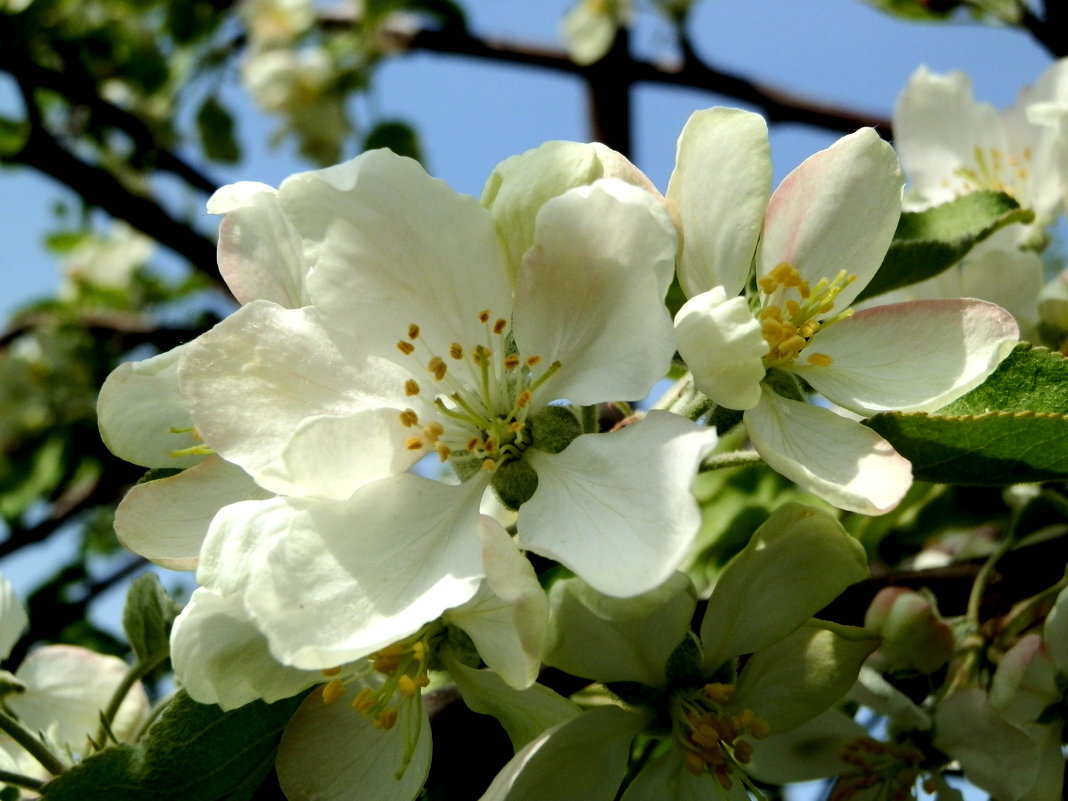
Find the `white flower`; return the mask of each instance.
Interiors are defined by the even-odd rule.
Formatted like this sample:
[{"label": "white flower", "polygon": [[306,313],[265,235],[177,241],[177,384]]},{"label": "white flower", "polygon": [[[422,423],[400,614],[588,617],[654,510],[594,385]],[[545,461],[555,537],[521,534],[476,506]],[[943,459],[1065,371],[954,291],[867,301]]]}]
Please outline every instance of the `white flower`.
[{"label": "white flower", "polygon": [[599,60],[608,52],[616,38],[620,27],[628,24],[632,11],[632,0],[581,0],[567,12],[560,25],[560,33],[570,57],[578,65],[589,65]]},{"label": "white flower", "polygon": [[153,241],[122,222],[116,222],[109,233],[102,238],[91,234],[63,259],[65,277],[59,293],[61,297],[70,298],[76,296],[79,286],[86,285],[93,287],[122,290],[128,288],[134,271],[145,264],[154,249]]},{"label": "white flower", "polygon": [[[884,305],[855,314],[848,307],[879,268],[899,218],[902,177],[893,151],[869,128],[847,136],[794,169],[770,198],[770,165],[765,122],[756,115],[726,108],[695,113],[680,137],[677,163],[666,198],[682,229],[685,244],[679,267],[681,284],[690,298],[675,317],[679,348],[699,388],[720,406],[744,411],[745,426],[756,449],[770,466],[839,508],[873,514],[893,509],[911,483],[911,465],[875,432],[823,408],[805,403],[793,373],[834,403],[863,416],[887,410],[926,411],[937,409],[981,383],[1010,349],[1019,332],[1010,315],[995,305],[968,299]],[[733,295],[744,287],[754,262],[759,293],[753,300]]]},{"label": "white flower", "polygon": [[1068,111],[1068,59],[1061,59],[1049,67],[1032,86],[1022,91],[1015,105],[1000,113],[990,104],[974,102],[969,77],[960,71],[939,76],[920,66],[898,99],[894,113],[894,138],[904,168],[912,184],[908,199],[910,207],[919,208],[935,205],[979,189],[998,190],[1012,195],[1022,207],[1035,210],[1035,224],[1019,227],[1019,243],[1042,241],[1044,227],[1053,221],[1065,196],[1068,177],[1068,142],[1063,122]]}]

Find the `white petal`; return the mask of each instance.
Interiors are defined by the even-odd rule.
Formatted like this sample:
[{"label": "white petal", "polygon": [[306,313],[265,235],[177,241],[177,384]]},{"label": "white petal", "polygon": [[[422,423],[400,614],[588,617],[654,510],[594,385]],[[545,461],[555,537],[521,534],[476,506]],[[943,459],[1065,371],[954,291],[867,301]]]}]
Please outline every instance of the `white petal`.
[{"label": "white petal", "polygon": [[[386,801],[411,801],[418,796],[428,773],[431,754],[431,731],[422,703],[412,703],[412,710],[422,718],[417,722],[401,720],[394,728],[384,731],[375,727],[372,720],[351,707],[348,698],[324,705],[321,694],[312,692],[299,707],[283,733],[275,764],[281,787],[288,801],[349,801],[355,797]],[[419,725],[419,734],[410,763],[398,779],[411,727]]]},{"label": "white petal", "polygon": [[546,663],[573,675],[601,682],[628,681],[655,687],[663,685],[666,679],[665,668],[671,655],[687,636],[696,604],[696,596],[692,583],[685,574],[675,573],[667,582],[651,591],[632,598],[617,598],[600,594],[577,578],[557,580],[549,591],[552,610],[550,639],[546,646],[544,658]]},{"label": "white petal", "polygon": [[272,495],[261,488],[240,468],[215,456],[210,456],[200,463],[174,476],[136,485],[130,489],[116,510],[115,531],[121,543],[130,550],[160,565],[176,570],[192,570],[196,568],[198,556],[209,526],[216,513],[223,507],[239,501],[265,499]]},{"label": "white petal", "polygon": [[544,731],[579,714],[578,706],[543,685],[535,684],[523,690],[517,690],[507,684],[493,671],[468,667],[452,657],[447,649],[443,655],[446,666],[465,702],[476,713],[493,715],[506,730],[515,750],[519,750]]},{"label": "white petal", "polygon": [[1062,590],[1057,597],[1053,608],[1047,617],[1044,626],[1044,639],[1051,658],[1059,671],[1068,675],[1068,590]]},{"label": "white petal", "polygon": [[640,594],[660,585],[678,568],[692,543],[700,523],[700,511],[690,489],[699,462],[717,444],[716,432],[669,413],[653,411],[643,420],[614,433],[582,435],[558,455],[533,450],[527,458],[538,475],[538,486],[533,496],[520,508],[519,537],[523,547],[562,562],[601,593],[624,597]]},{"label": "white petal", "polygon": [[514,337],[523,358],[537,354],[546,362],[561,361],[561,370],[541,387],[537,396],[547,401],[564,397],[581,406],[614,398],[641,399],[667,371],[675,347],[671,321],[663,301],[673,273],[676,244],[675,229],[662,206],[647,192],[618,180],[602,180],[592,186],[576,188],[544,204],[537,216],[535,243],[522,262],[517,283]]},{"label": "white petal", "polygon": [[[593,7],[587,3],[578,3],[565,14],[560,25],[560,32],[569,56],[576,64],[584,66],[600,60],[611,48],[620,26],[620,20],[612,12]],[[611,9],[612,5],[606,5],[605,9]]]},{"label": "white petal", "polygon": [[615,797],[627,767],[631,740],[644,727],[645,717],[610,705],[589,710],[546,731],[519,751],[498,774],[480,801],[546,801],[550,799],[581,799],[585,801],[610,801]]},{"label": "white petal", "polygon": [[669,182],[666,199],[683,230],[683,247],[678,269],[680,283],[688,298],[722,285],[728,297],[741,293],[751,268],[763,219],[770,198],[772,168],[766,121],[758,114],[731,108],[717,107],[693,113],[687,122],[678,140],[675,166]]},{"label": "white petal", "polygon": [[219,188],[208,201],[208,213],[226,215],[220,225],[218,244],[218,261],[221,274],[237,300],[243,304],[259,299],[269,300],[287,308],[297,308],[307,303],[304,281],[306,273],[301,237],[280,208],[277,190],[266,185],[253,182],[241,182]]},{"label": "white petal", "polygon": [[303,668],[326,669],[367,654],[416,631],[421,626],[474,597],[483,575],[477,528],[478,499],[484,487],[475,482],[453,487],[407,473],[367,484],[346,501],[292,502],[282,535],[270,543],[255,573],[249,576],[245,602],[253,621],[268,636],[272,652],[281,662]]},{"label": "white petal", "polygon": [[7,658],[14,646],[28,626],[29,621],[25,608],[11,584],[4,576],[0,574],[0,661]]},{"label": "white petal", "polygon": [[833,709],[780,736],[772,736],[756,742],[753,759],[747,770],[761,781],[778,784],[819,779],[840,774],[847,767],[840,757],[843,746],[849,741],[869,736],[865,728],[840,712]]},{"label": "white petal", "polygon": [[431,352],[444,356],[455,341],[467,350],[486,339],[479,313],[488,309],[493,319],[510,319],[512,302],[506,259],[490,215],[475,199],[457,194],[441,181],[429,177],[417,162],[377,149],[335,167],[289,177],[279,189],[283,206],[303,236],[310,265],[309,290],[314,303],[339,338],[351,338],[370,353],[405,361],[394,343],[406,337],[410,323],[421,326],[420,338]]},{"label": "white petal", "polygon": [[181,356],[198,341],[194,341],[145,360],[125,363],[109,374],[100,391],[97,404],[98,422],[102,439],[111,451],[124,460],[149,468],[180,468],[192,466],[202,459],[203,455],[171,456],[173,452],[200,444],[191,434],[192,419],[180,392],[177,371]]},{"label": "white petal", "polygon": [[207,533],[201,545],[196,576],[199,584],[222,596],[244,592],[251,575],[261,569],[260,564],[276,540],[285,535],[289,520],[294,513],[288,498],[278,497],[272,499],[243,501],[222,507],[209,524]]},{"label": "white petal", "polygon": [[624,156],[599,143],[583,143],[564,141],[550,141],[524,153],[507,158],[496,166],[484,186],[481,202],[492,214],[502,243],[508,255],[509,269],[513,279],[524,254],[534,243],[534,231],[537,212],[545,202],[577,186],[589,185],[602,178],[618,178],[639,187],[659,198],[659,193],[646,176]]},{"label": "white petal", "polygon": [[837,296],[829,316],[844,310],[867,284],[880,266],[890,244],[900,216],[903,179],[894,150],[868,127],[842,138],[829,148],[810,157],[784,179],[771,198],[757,257],[758,275],[765,275],[782,262],[791,263],[813,287],[820,278],[834,279],[841,270],[857,278]]},{"label": "white petal", "polygon": [[[22,663],[15,675],[30,688],[24,693],[4,700],[30,731],[48,731],[52,725],[56,743],[85,755],[90,735],[95,737],[100,725],[100,714],[106,707],[130,666],[116,657],[101,655],[77,646],[51,645],[34,650]],[[119,738],[131,737],[147,715],[149,706],[144,689],[138,681],[130,690],[111,726]]]},{"label": "white petal", "polygon": [[834,362],[828,367],[802,365],[803,357],[794,368],[818,392],[838,404],[863,415],[888,410],[932,412],[981,384],[1018,341],[1018,328],[1011,315],[999,306],[976,300],[961,299],[908,302],[871,308],[816,332],[807,349],[830,356]]},{"label": "white petal", "polygon": [[714,402],[727,408],[744,410],[756,405],[761,396],[760,383],[766,372],[762,359],[769,349],[760,325],[749,310],[746,299],[742,297],[727,298],[721,286],[697,295],[684,304],[675,317],[675,326],[679,352],[693,375],[695,385]]},{"label": "white petal", "polygon": [[895,507],[912,483],[911,464],[896,452],[889,443],[872,430],[823,408],[783,398],[765,389],[764,397],[756,407],[745,412],[746,427],[756,450],[771,467],[803,488],[841,509],[868,514],[881,514]]},{"label": "white petal", "polygon": [[483,660],[508,684],[518,689],[529,687],[536,680],[541,666],[540,659],[548,622],[548,601],[532,566],[500,524],[483,515],[479,521],[479,534],[482,546],[482,558],[486,573],[485,583],[476,596],[463,606],[447,611],[444,616],[448,622],[461,628],[470,636]]},{"label": "white petal", "polygon": [[684,767],[681,747],[673,747],[666,752],[650,760],[623,794],[621,801],[712,801],[747,801],[750,797],[745,789],[745,785],[735,777],[729,790],[722,790],[711,774],[695,775]]},{"label": "white petal", "polygon": [[993,249],[985,249],[980,253],[968,259],[961,270],[962,295],[995,303],[1010,312],[1024,331],[1022,338],[1033,341],[1032,331],[1038,322],[1039,297],[1042,290],[1044,270],[1041,259],[1036,252]]},{"label": "white petal", "polygon": [[[267,301],[255,301],[238,310],[191,346],[180,368],[181,385],[202,439],[224,458],[242,467],[265,487],[276,492],[302,494],[309,491],[289,479],[279,461],[303,421],[317,416],[344,416],[385,405],[403,396],[403,373],[383,360],[351,361],[349,356],[341,354],[320,325],[313,309],[288,310]],[[392,441],[392,433],[384,429],[381,434]]]},{"label": "white petal", "polygon": [[171,637],[171,657],[177,680],[193,699],[203,704],[217,704],[224,710],[234,709],[258,699],[271,703],[294,695],[309,686],[324,681],[321,671],[305,671],[282,665],[270,654],[266,639],[245,616],[238,596],[224,598],[198,587],[173,625]]}]

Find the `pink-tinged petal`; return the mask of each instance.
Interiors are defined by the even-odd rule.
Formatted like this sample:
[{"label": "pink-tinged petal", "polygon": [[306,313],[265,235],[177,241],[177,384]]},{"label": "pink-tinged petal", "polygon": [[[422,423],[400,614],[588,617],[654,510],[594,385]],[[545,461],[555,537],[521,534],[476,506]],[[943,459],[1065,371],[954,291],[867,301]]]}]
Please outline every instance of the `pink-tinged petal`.
[{"label": "pink-tinged petal", "polygon": [[[179,380],[197,429],[204,441],[224,458],[244,468],[265,487],[283,493],[302,493],[280,465],[283,453],[306,419],[321,416],[343,416],[396,403],[398,408],[404,408],[402,371],[384,360],[341,353],[323,329],[313,308],[289,310],[267,301],[255,301],[243,307],[190,345],[179,371]],[[390,442],[395,438],[387,427],[380,434]]]},{"label": "pink-tinged petal", "polygon": [[842,271],[857,278],[835,298],[831,316],[846,308],[870,280],[881,264],[891,241],[900,216],[903,179],[896,155],[890,145],[880,139],[873,129],[866,128],[844,137],[829,148],[811,156],[785,178],[772,196],[768,209],[757,257],[757,275],[765,275],[782,262],[790,263],[814,287],[820,278],[832,280]]},{"label": "pink-tinged petal", "polygon": [[480,801],[547,801],[551,799],[581,799],[585,801],[613,801],[625,774],[632,740],[646,725],[646,715],[613,706],[604,706],[592,709],[547,730],[517,753],[498,774]]},{"label": "pink-tinged petal", "polygon": [[717,442],[715,431],[666,412],[655,412],[615,433],[581,435],[561,453],[550,454],[534,449],[527,458],[539,477],[535,494],[520,508],[519,537],[523,547],[562,562],[601,593],[622,597],[637,595],[661,585],[678,568],[692,544],[700,523],[700,511],[690,489],[699,463]]},{"label": "pink-tinged petal", "polygon": [[311,273],[307,282],[313,303],[340,341],[353,341],[361,349],[416,366],[395,347],[398,340],[406,339],[412,323],[420,327],[419,370],[434,353],[445,358],[454,341],[468,350],[487,339],[480,313],[488,309],[492,321],[511,318],[511,286],[504,252],[489,213],[473,198],[456,193],[444,183],[429,176],[417,162],[377,149],[335,167],[291,176],[279,189],[281,204],[302,235]]},{"label": "pink-tinged petal", "polygon": [[218,244],[218,261],[221,274],[237,300],[243,304],[259,299],[268,300],[287,308],[296,308],[307,304],[304,282],[307,273],[300,236],[279,205],[277,191],[268,185],[252,182],[240,182],[219,188],[208,201],[207,209],[210,214],[226,214],[220,225]]},{"label": "pink-tinged petal", "polygon": [[[48,645],[34,651],[20,664],[15,676],[29,687],[25,693],[7,696],[4,701],[30,731],[49,732],[53,725],[52,734],[56,743],[77,753],[86,754],[90,737],[95,737],[100,725],[100,715],[131,667],[116,657],[98,654],[78,646]],[[120,739],[130,738],[145,719],[149,709],[147,695],[139,682],[134,684],[112,722],[112,729]]]},{"label": "pink-tinged petal", "polygon": [[224,710],[234,709],[258,699],[271,703],[294,695],[306,688],[324,680],[321,671],[305,671],[283,665],[270,654],[266,639],[246,617],[238,596],[221,597],[203,588],[197,588],[174,624],[171,636],[171,657],[176,676],[182,687],[196,701],[207,704],[217,704]]},{"label": "pink-tinged petal", "polygon": [[696,387],[717,404],[726,408],[743,410],[756,406],[761,396],[760,382],[766,373],[762,358],[769,351],[760,324],[749,310],[746,299],[742,297],[727,298],[722,286],[691,298],[674,317],[678,350],[693,375]]},{"label": "pink-tinged petal", "polygon": [[28,618],[25,608],[11,584],[4,576],[0,574],[0,661],[7,658],[16,643],[28,626]]},{"label": "pink-tinged petal", "polygon": [[[429,770],[431,754],[431,729],[424,706],[417,698],[410,708],[421,720],[402,718],[394,728],[385,730],[375,727],[372,720],[351,707],[349,695],[333,703],[325,705],[321,693],[313,691],[300,706],[283,733],[275,764],[280,785],[288,801],[349,801],[355,797],[386,801],[411,801],[418,796]],[[406,769],[404,758],[416,725],[419,734]]]},{"label": "pink-tinged petal", "polygon": [[131,488],[116,510],[115,529],[120,542],[127,548],[157,564],[176,570],[196,570],[199,553],[212,519],[222,507],[241,501],[271,498],[271,493],[258,486],[244,470],[216,456],[210,456],[200,463],[174,476],[139,484]]},{"label": "pink-tinged petal", "polygon": [[181,395],[178,380],[178,366],[183,354],[198,343],[198,339],[145,360],[121,364],[106,379],[100,391],[97,403],[98,422],[102,440],[114,454],[127,461],[149,468],[182,468],[191,466],[204,459],[202,454],[172,456],[174,452],[201,444],[191,433],[192,423],[189,411]]},{"label": "pink-tinged petal", "polygon": [[[477,481],[453,487],[408,473],[367,484],[346,501],[292,501],[280,536],[268,537],[261,556],[253,562],[244,596],[248,614],[269,639],[272,654],[285,664],[308,669],[324,669],[356,659],[409,635],[450,608],[464,604],[476,594],[484,574],[477,531],[478,500],[485,486]],[[288,510],[275,508],[270,514],[281,517]]]},{"label": "pink-tinged petal", "polygon": [[509,269],[513,279],[525,253],[534,243],[536,216],[541,207],[549,200],[575,187],[589,185],[602,178],[618,178],[643,189],[659,199],[659,193],[646,176],[624,156],[600,143],[581,143],[565,141],[550,141],[524,153],[507,158],[496,166],[484,186],[481,202],[491,213],[508,258]]},{"label": "pink-tinged petal", "polygon": [[929,411],[939,409],[982,383],[1018,342],[1018,328],[1012,316],[999,306],[979,300],[960,299],[904,302],[871,308],[823,329],[814,336],[806,350],[830,356],[834,363],[828,366],[806,365],[803,351],[794,369],[816,390],[839,405],[864,415],[888,410]]},{"label": "pink-tinged petal", "polygon": [[768,465],[806,490],[841,509],[868,514],[882,514],[896,507],[912,483],[911,463],[896,452],[888,442],[870,429],[844,418],[825,408],[783,398],[766,389],[758,406],[745,412],[746,427],[755,448]]},{"label": "pink-tinged petal", "polygon": [[896,103],[893,116],[895,145],[911,184],[910,194],[915,195],[919,206],[936,205],[977,189],[963,170],[974,169],[976,148],[984,152],[996,149],[1005,154],[1007,146],[998,113],[990,104],[974,102],[969,76],[959,71],[937,76],[922,65],[912,76]]},{"label": "pink-tinged petal", "polygon": [[678,267],[679,279],[686,296],[692,297],[721,285],[729,297],[741,292],[751,270],[763,219],[771,192],[772,167],[766,122],[760,115],[732,108],[717,107],[696,112],[689,118],[678,140],[675,167],[670,179],[666,197],[669,209],[682,227],[682,250]]},{"label": "pink-tinged petal", "polygon": [[579,406],[616,398],[641,399],[666,372],[675,349],[671,320],[663,301],[673,273],[676,244],[676,232],[662,205],[645,191],[618,180],[602,180],[589,187],[576,188],[546,203],[538,213],[534,247],[526,254],[517,277],[514,338],[523,359],[537,354],[546,363],[559,360],[562,368],[538,390],[538,398],[546,401],[565,397]]}]

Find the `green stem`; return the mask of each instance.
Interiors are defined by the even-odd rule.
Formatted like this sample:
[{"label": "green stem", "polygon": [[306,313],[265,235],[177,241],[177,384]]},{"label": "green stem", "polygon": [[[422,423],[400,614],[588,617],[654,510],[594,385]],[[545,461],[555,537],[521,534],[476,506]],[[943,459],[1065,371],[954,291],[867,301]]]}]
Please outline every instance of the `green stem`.
[{"label": "green stem", "polygon": [[44,782],[34,778],[11,772],[4,770],[0,770],[0,784],[5,784],[12,785],[35,791],[39,791],[44,786]]},{"label": "green stem", "polygon": [[31,732],[20,723],[0,709],[0,729],[9,736],[20,746],[25,750],[52,775],[58,775],[66,771],[68,766],[50,750]]},{"label": "green stem", "polygon": [[126,696],[136,683],[161,663],[168,658],[166,654],[144,663],[139,662],[129,669],[116,689],[103,713],[101,725],[94,741],[99,749],[103,748],[106,742],[110,728]]},{"label": "green stem", "polygon": [[599,419],[599,407],[595,404],[581,407],[581,425],[583,433],[598,433],[600,428]]},{"label": "green stem", "polygon": [[151,710],[148,716],[134,736],[133,742],[139,742],[145,735],[151,727],[161,716],[166,709],[172,704],[176,697],[177,693],[173,693],[161,701]]},{"label": "green stem", "polygon": [[706,458],[699,467],[698,472],[706,472],[721,469],[746,466],[763,462],[763,460],[757,452],[749,450],[715,455]]}]

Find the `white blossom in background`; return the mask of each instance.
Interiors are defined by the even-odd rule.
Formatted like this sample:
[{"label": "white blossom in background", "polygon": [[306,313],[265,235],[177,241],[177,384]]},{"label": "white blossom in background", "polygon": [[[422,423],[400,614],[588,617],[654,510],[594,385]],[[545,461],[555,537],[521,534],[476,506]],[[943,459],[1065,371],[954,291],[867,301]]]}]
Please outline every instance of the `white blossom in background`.
[{"label": "white blossom in background", "polygon": [[81,287],[94,287],[106,289],[123,290],[128,289],[135,271],[146,263],[154,251],[154,240],[142,234],[123,222],[115,222],[105,236],[89,235],[62,259],[63,277],[59,292],[60,297],[68,299],[75,297]]},{"label": "white blossom in background", "polygon": [[[879,269],[898,222],[903,178],[894,151],[870,129],[861,129],[806,160],[770,194],[770,160],[765,121],[756,114],[718,107],[693,115],[680,136],[677,163],[665,197],[682,231],[684,246],[679,265],[680,283],[690,298],[675,317],[679,351],[693,374],[696,386],[719,406],[743,411],[747,432],[758,453],[771,467],[838,508],[876,515],[895,507],[911,483],[911,465],[874,431],[800,397],[793,373],[836,405],[865,416],[884,411],[932,411],[981,384],[1016,342],[1019,330],[1009,314],[993,304],[972,300],[927,301],[879,306],[854,314],[850,305]],[[752,299],[739,295],[755,266],[758,293]]]},{"label": "white blossom in background", "polygon": [[564,15],[560,25],[560,34],[570,57],[578,65],[588,65],[600,60],[609,51],[617,36],[620,28],[629,24],[633,12],[631,0],[580,0]]}]

